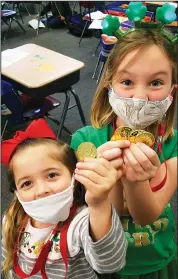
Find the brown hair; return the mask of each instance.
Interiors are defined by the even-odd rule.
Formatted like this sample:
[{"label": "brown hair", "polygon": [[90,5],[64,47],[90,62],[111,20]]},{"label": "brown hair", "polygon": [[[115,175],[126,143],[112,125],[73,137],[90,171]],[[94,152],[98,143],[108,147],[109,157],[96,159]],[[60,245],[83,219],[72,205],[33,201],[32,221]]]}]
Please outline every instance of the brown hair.
[{"label": "brown hair", "polygon": [[[8,278],[10,270],[12,266],[12,262],[14,245],[17,239],[19,229],[26,218],[26,214],[24,211],[22,206],[15,195],[9,207],[4,214],[3,235],[8,236],[3,239],[4,243],[3,242],[6,252],[6,258],[3,263],[3,271],[4,275]],[[17,189],[16,188],[12,166],[11,161],[14,155],[21,151],[30,146],[47,145],[52,145],[58,148],[58,152],[52,153],[51,152],[51,156],[56,160],[58,160],[66,166],[72,175],[76,167],[76,162],[77,164],[76,158],[72,149],[65,143],[60,140],[56,140],[45,138],[37,138],[33,139],[29,139],[19,144],[16,148],[11,156],[9,165],[8,174],[8,179],[10,187],[10,191],[13,192]],[[85,204],[85,191],[83,186],[79,182],[74,187],[74,204],[77,206],[81,206]]]},{"label": "brown hair", "polygon": [[[101,128],[106,125],[113,122],[117,117],[109,103],[108,96],[108,90],[117,70],[119,65],[129,52],[134,50],[138,50],[139,52],[152,45],[157,45],[164,53],[168,58],[172,66],[172,83],[175,84],[177,79],[177,54],[176,47],[173,46],[168,39],[161,34],[161,32],[155,29],[147,30],[149,29],[136,30],[128,34],[118,41],[108,57],[101,80],[95,94],[91,108],[90,115],[91,123],[94,128]],[[173,126],[175,115],[177,94],[175,94],[173,100],[173,101],[166,114],[165,123],[165,129],[164,142],[168,137],[173,135]],[[158,123],[155,123],[146,128],[151,132],[157,137]],[[169,36],[172,36],[171,32]]]}]

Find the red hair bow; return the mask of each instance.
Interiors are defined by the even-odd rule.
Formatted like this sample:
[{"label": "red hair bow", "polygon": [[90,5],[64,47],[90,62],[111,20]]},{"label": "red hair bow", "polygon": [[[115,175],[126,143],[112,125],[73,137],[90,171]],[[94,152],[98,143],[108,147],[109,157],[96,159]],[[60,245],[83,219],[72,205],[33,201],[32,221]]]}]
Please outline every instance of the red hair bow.
[{"label": "red hair bow", "polygon": [[8,167],[10,157],[17,145],[26,140],[32,138],[47,138],[56,139],[56,136],[47,123],[44,119],[39,119],[31,122],[31,123],[25,131],[17,131],[15,135],[12,139],[6,140],[2,142],[1,157],[2,155],[1,159],[2,163],[7,167]]}]

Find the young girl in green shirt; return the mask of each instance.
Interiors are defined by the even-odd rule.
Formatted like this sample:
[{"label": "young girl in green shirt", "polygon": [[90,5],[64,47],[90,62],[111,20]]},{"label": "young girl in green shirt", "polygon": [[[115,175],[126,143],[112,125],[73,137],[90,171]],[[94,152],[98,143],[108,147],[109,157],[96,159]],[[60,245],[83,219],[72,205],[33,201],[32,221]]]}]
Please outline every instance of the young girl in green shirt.
[{"label": "young girl in green shirt", "polygon": [[[103,75],[93,100],[91,111],[91,126],[84,127],[75,133],[72,138],[71,146],[75,151],[82,142],[93,142],[97,148],[97,156],[109,160],[118,171],[118,180],[110,196],[112,202],[121,218],[128,242],[126,265],[119,273],[114,274],[112,278],[125,279],[176,279],[177,266],[176,261],[175,225],[174,218],[170,205],[170,201],[177,187],[177,131],[173,129],[177,99],[177,71],[175,37],[164,29],[152,28],[138,28],[121,37],[110,54],[106,63]],[[129,143],[125,140],[115,141],[110,141],[115,129],[121,126],[129,126],[135,129],[143,129],[153,134],[156,140],[153,149],[142,143]],[[122,161],[122,167],[118,167]]]}]

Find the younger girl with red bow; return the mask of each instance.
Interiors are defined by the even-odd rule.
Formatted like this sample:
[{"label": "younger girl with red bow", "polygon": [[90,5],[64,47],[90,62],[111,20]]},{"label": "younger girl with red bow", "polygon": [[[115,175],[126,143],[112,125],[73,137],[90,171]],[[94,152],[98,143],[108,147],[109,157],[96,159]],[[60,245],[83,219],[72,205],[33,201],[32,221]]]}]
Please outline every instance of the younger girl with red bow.
[{"label": "younger girl with red bow", "polygon": [[77,278],[94,279],[98,278],[97,273],[111,273],[119,270],[124,266],[127,244],[119,218],[109,202],[108,196],[117,179],[117,171],[106,159],[90,159],[77,163],[73,152],[68,145],[58,140],[44,119],[32,121],[26,131],[18,131],[13,139],[2,142],[2,161],[9,169],[8,173],[11,191],[14,191],[14,198],[10,206],[5,213],[3,221],[3,273],[11,278],[32,278]]}]

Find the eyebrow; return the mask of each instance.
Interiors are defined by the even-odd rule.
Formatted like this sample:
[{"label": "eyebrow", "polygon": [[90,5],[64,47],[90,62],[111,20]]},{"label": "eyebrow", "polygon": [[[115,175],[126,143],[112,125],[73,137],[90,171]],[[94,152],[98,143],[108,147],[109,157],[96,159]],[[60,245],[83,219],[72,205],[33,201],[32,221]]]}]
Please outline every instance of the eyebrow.
[{"label": "eyebrow", "polygon": [[[60,171],[62,170],[58,168],[48,168],[42,171],[43,173],[53,170],[54,171],[55,170],[59,172]],[[17,186],[21,181],[29,179],[30,176],[26,176],[21,178],[17,181]]]},{"label": "eyebrow", "polygon": [[[157,72],[156,72],[152,74],[150,75],[152,76],[163,75],[167,75],[169,74],[165,71],[159,71]],[[124,73],[129,74],[135,74],[133,73],[132,73],[127,70],[124,69],[117,72],[120,74],[126,74]]]}]

